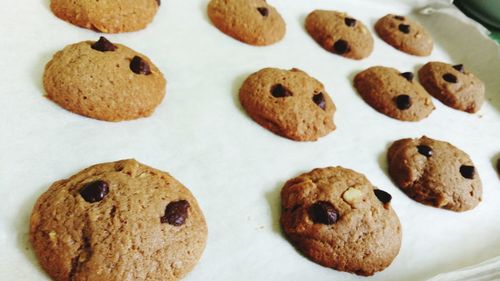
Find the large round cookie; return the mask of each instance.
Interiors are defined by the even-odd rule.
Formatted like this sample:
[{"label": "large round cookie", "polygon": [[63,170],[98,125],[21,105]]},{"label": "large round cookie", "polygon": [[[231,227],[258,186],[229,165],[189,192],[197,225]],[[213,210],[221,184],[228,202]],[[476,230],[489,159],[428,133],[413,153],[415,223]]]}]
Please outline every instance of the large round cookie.
[{"label": "large round cookie", "polygon": [[178,280],[193,268],[202,254],[207,239],[207,227],[201,210],[189,190],[167,173],[148,167],[134,160],[125,160],[92,166],[67,179],[55,182],[37,201],[32,212],[30,226],[30,239],[41,266],[56,281],[71,281],[88,280],[97,281]]},{"label": "large round cookie", "polygon": [[433,96],[448,106],[463,111],[471,113],[477,112],[481,107],[484,101],[485,88],[484,83],[473,74],[465,69],[462,64],[455,65],[439,62],[429,62],[419,69],[419,77],[420,81],[426,90]]},{"label": "large round cookie", "polygon": [[56,16],[75,25],[100,32],[109,33],[115,33],[135,31],[145,28],[153,19],[160,5],[160,0],[114,0],[110,1],[106,0],[77,0],[51,0],[51,9]]},{"label": "large round cookie", "polygon": [[478,205],[482,196],[482,186],[480,178],[471,160],[467,154],[449,143],[436,140],[424,136],[418,139],[402,139],[394,142],[388,150],[389,174],[397,185],[410,197],[417,201],[427,205],[459,212],[472,209]]},{"label": "large round cookie", "polygon": [[365,25],[361,22],[351,17],[345,13],[335,11],[319,10],[315,10],[308,15],[305,23],[305,27],[308,32],[315,41],[328,51],[345,57],[359,60],[369,56],[373,49],[373,38]]},{"label": "large round cookie", "polygon": [[239,91],[239,96],[241,103],[251,118],[262,126],[279,135],[298,141],[314,141],[334,130],[333,116],[336,107],[321,83],[304,72],[298,69],[284,70],[273,68],[265,68],[249,76],[244,82]]},{"label": "large round cookie", "polygon": [[44,76],[44,85],[48,98],[70,111],[78,114],[96,119],[110,121],[117,121],[134,119],[151,115],[156,107],[160,104],[165,94],[166,81],[158,68],[145,56],[121,44],[113,44],[103,37],[97,42],[86,41],[70,45],[55,54],[51,61],[46,64]]},{"label": "large round cookie", "polygon": [[215,26],[224,33],[242,42],[252,45],[262,46],[273,44],[279,41],[284,37],[286,29],[286,24],[275,8],[270,5],[264,0],[211,0],[208,5],[207,12],[210,19]]},{"label": "large round cookie", "polygon": [[388,267],[399,252],[402,236],[400,223],[396,214],[390,206],[391,195],[386,192],[374,188],[364,175],[341,167],[331,167],[320,169],[315,169],[290,180],[285,184],[281,192],[282,207],[281,224],[286,235],[294,246],[311,260],[324,266],[361,275],[371,275]]}]

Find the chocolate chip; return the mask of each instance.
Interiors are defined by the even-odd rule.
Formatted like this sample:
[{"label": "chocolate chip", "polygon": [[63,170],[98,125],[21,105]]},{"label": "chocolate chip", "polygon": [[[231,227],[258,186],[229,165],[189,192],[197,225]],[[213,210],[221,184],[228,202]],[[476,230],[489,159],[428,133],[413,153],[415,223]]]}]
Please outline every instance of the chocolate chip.
[{"label": "chocolate chip", "polygon": [[114,51],[118,48],[114,45],[108,40],[105,37],[101,36],[98,41],[97,41],[93,44],[91,46],[92,49],[103,52],[110,51]]},{"label": "chocolate chip", "polygon": [[400,95],[396,97],[396,103],[397,107],[401,110],[405,110],[410,108],[412,104],[411,99],[408,95]]},{"label": "chocolate chip", "polygon": [[450,73],[447,73],[442,76],[444,80],[450,83],[457,83],[457,77],[454,75]]},{"label": "chocolate chip", "polygon": [[273,97],[280,98],[285,97],[292,96],[292,93],[282,85],[280,84],[275,84],[271,89],[271,93]]},{"label": "chocolate chip", "polygon": [[453,68],[462,73],[464,73],[464,69],[463,64],[457,64],[459,65],[454,65]]},{"label": "chocolate chip", "polygon": [[334,53],[338,54],[342,54],[346,53],[351,50],[350,49],[349,45],[346,40],[340,39],[334,43],[333,48]]},{"label": "chocolate chip", "polygon": [[418,152],[423,155],[427,157],[431,157],[433,154],[432,150],[429,146],[425,145],[418,145],[417,148]]},{"label": "chocolate chip", "polygon": [[414,77],[413,73],[411,72],[406,72],[399,74],[402,76],[410,82],[412,82],[412,81]]},{"label": "chocolate chip", "polygon": [[325,110],[326,106],[326,102],[324,96],[324,94],[320,92],[320,93],[314,95],[313,98],[313,102],[317,105],[322,109]]},{"label": "chocolate chip", "polygon": [[156,1],[159,7],[161,4],[161,0],[156,0]]},{"label": "chocolate chip", "polygon": [[104,198],[109,192],[109,187],[107,182],[101,180],[97,180],[97,181],[92,182],[85,185],[79,192],[85,201],[92,203],[98,202],[104,199]]},{"label": "chocolate chip", "polygon": [[180,226],[184,224],[188,216],[188,210],[190,206],[189,202],[185,200],[179,200],[181,201],[170,202],[166,207],[164,216],[160,218],[161,223],[167,223],[174,226]]},{"label": "chocolate chip", "polygon": [[395,15],[394,18],[398,20],[403,21],[405,20],[405,17],[397,15]]},{"label": "chocolate chip", "polygon": [[315,223],[330,225],[336,223],[339,217],[338,213],[330,202],[322,201],[318,201],[309,207],[309,215],[312,221]]},{"label": "chocolate chip", "polygon": [[345,24],[350,27],[354,27],[356,24],[356,19],[352,18],[350,18],[346,17],[344,20]]},{"label": "chocolate chip", "polygon": [[405,24],[400,24],[399,26],[399,30],[404,33],[406,34],[410,33],[410,26]]},{"label": "chocolate chip", "polygon": [[148,63],[140,57],[139,56],[135,56],[132,60],[130,64],[130,68],[134,73],[138,74],[142,74],[147,75],[151,74],[151,71]]},{"label": "chocolate chip", "polygon": [[268,9],[265,7],[258,7],[257,9],[259,12],[263,17],[267,17],[268,15]]},{"label": "chocolate chip", "polygon": [[385,204],[389,203],[392,199],[392,197],[389,193],[379,189],[374,189],[374,193],[375,195],[378,199],[380,201],[384,204]]},{"label": "chocolate chip", "polygon": [[460,172],[463,177],[469,179],[473,179],[475,173],[475,169],[474,166],[464,165],[463,164],[460,168]]}]

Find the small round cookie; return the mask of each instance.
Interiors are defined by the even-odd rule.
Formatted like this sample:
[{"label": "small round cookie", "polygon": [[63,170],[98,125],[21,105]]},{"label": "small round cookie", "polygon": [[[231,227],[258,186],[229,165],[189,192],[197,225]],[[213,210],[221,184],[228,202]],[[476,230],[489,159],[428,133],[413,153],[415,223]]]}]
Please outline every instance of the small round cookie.
[{"label": "small round cookie", "polygon": [[471,73],[466,70],[462,64],[455,65],[439,62],[429,62],[419,69],[419,80],[427,91],[433,96],[448,106],[465,112],[474,113],[480,109],[484,101],[485,89],[484,83]]},{"label": "small round cookie", "polygon": [[123,160],[118,162],[105,163],[92,166],[67,179],[57,181],[38,199],[32,212],[30,224],[30,239],[41,266],[55,281],[102,280],[112,281],[135,280],[179,280],[195,266],[204,250],[207,236],[207,228],[204,217],[194,197],[184,186],[168,174],[144,165],[134,160]]},{"label": "small round cookie", "polygon": [[308,15],[305,22],[305,28],[312,38],[326,50],[333,53],[349,58],[359,60],[368,57],[371,53],[373,49],[373,37],[363,23],[351,17],[345,13],[335,11],[319,10],[315,10]]},{"label": "small round cookie", "polygon": [[389,174],[394,181],[408,196],[421,203],[439,208],[447,209],[458,212],[466,211],[472,209],[480,203],[482,194],[482,184],[478,173],[468,155],[448,142],[435,140],[424,136],[418,139],[402,139],[394,142],[388,151]]},{"label": "small round cookie", "polygon": [[44,82],[47,97],[64,108],[72,112],[95,119],[109,121],[118,121],[135,119],[151,115],[156,107],[160,104],[165,94],[166,81],[158,68],[145,56],[121,44],[113,44],[103,37],[96,42],[86,41],[70,45],[55,54],[52,59],[45,67]]},{"label": "small round cookie", "polygon": [[160,0],[120,0],[106,1],[84,0],[51,0],[51,9],[56,16],[65,21],[81,27],[105,33],[115,33],[137,31],[145,28],[153,19],[160,5]]},{"label": "small round cookie", "polygon": [[357,74],[354,79],[354,86],[365,101],[376,110],[392,118],[404,121],[418,121],[428,116],[435,108],[430,96],[419,83],[415,81],[413,73],[409,72],[400,73],[397,69],[380,66],[373,66]]},{"label": "small round cookie", "polygon": [[399,218],[390,205],[391,195],[384,191],[374,188],[365,176],[354,171],[340,167],[329,167],[321,169],[315,169],[308,173],[303,174],[286,182],[281,192],[282,207],[281,224],[285,234],[293,245],[307,257],[318,264],[338,270],[368,276],[384,269],[390,265],[399,252],[401,244],[402,234]]},{"label": "small round cookie", "polygon": [[297,141],[314,141],[336,129],[332,118],[336,109],[333,102],[321,83],[304,72],[298,69],[285,70],[273,68],[265,68],[249,76],[244,82],[239,91],[240,102],[249,115],[254,121],[276,134]]},{"label": "small round cookie", "polygon": [[207,12],[210,19],[217,28],[224,33],[240,41],[251,45],[262,46],[274,44],[279,41],[284,37],[286,29],[286,24],[275,8],[270,5],[264,0],[211,0],[208,5]]},{"label": "small round cookie", "polygon": [[421,24],[415,21],[403,16],[388,14],[377,21],[375,25],[375,29],[381,39],[393,47],[408,54],[419,56],[427,56],[431,54],[433,47],[433,41],[431,36]]}]

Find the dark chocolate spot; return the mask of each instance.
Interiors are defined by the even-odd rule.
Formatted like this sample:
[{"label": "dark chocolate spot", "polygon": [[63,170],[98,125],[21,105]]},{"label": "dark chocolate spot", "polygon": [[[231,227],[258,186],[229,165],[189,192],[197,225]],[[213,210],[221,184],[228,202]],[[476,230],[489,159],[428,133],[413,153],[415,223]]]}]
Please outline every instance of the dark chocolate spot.
[{"label": "dark chocolate spot", "polygon": [[259,12],[263,17],[267,17],[269,12],[268,13],[268,9],[265,7],[258,7],[257,9]]},{"label": "dark chocolate spot", "polygon": [[375,195],[378,199],[380,201],[384,204],[385,204],[389,203],[392,199],[392,197],[389,193],[379,189],[374,189],[374,193]]},{"label": "dark chocolate spot", "polygon": [[412,104],[411,99],[408,95],[404,95],[404,94],[396,97],[396,104],[398,108],[398,109],[403,110],[409,109],[410,108]]},{"label": "dark chocolate spot", "polygon": [[110,51],[114,51],[118,48],[114,45],[108,40],[105,37],[101,36],[100,39],[93,44],[91,46],[92,49],[103,52]]},{"label": "dark chocolate spot", "polygon": [[342,39],[340,39],[336,41],[333,46],[333,52],[337,54],[342,54],[346,53],[351,50],[350,49],[348,42]]},{"label": "dark chocolate spot", "polygon": [[339,218],[339,214],[338,213],[330,202],[323,201],[319,201],[310,206],[308,212],[311,219],[314,223],[329,225],[336,223]]},{"label": "dark chocolate spot", "polygon": [[457,64],[459,65],[454,65],[453,68],[462,73],[464,73],[464,69],[463,64]]},{"label": "dark chocolate spot", "polygon": [[344,20],[345,24],[350,27],[354,27],[356,24],[356,19],[347,17]]},{"label": "dark chocolate spot", "polygon": [[324,96],[324,94],[320,92],[320,93],[314,95],[312,99],[314,100],[312,101],[322,109],[325,110],[326,106],[326,102]]},{"label": "dark chocolate spot", "polygon": [[292,96],[292,93],[282,85],[280,84],[275,84],[271,89],[271,95],[277,98],[281,98],[285,97]]},{"label": "dark chocolate spot", "polygon": [[405,17],[403,16],[395,15],[394,18],[398,20],[403,21],[405,20]]},{"label": "dark chocolate spot", "polygon": [[410,82],[412,82],[412,81],[414,77],[414,76],[412,72],[406,72],[399,74],[404,77],[404,78]]},{"label": "dark chocolate spot", "polygon": [[104,198],[109,192],[109,187],[107,182],[101,180],[97,180],[97,181],[92,182],[85,185],[79,192],[85,201],[92,203],[98,202],[104,199]]},{"label": "dark chocolate spot", "polygon": [[405,24],[400,24],[399,26],[399,30],[404,33],[406,34],[410,33],[410,26]]},{"label": "dark chocolate spot", "polygon": [[433,155],[433,151],[432,150],[429,146],[425,145],[418,145],[417,148],[418,152],[422,155],[426,156],[427,157],[431,157]]},{"label": "dark chocolate spot", "polygon": [[450,83],[457,83],[457,77],[454,75],[450,73],[447,73],[443,75],[442,78],[446,81]]},{"label": "dark chocolate spot", "polygon": [[463,177],[469,179],[473,179],[475,173],[475,169],[474,166],[464,165],[463,164],[460,168],[460,172]]},{"label": "dark chocolate spot", "polygon": [[130,64],[130,68],[134,73],[138,74],[142,74],[147,75],[151,74],[151,71],[148,63],[140,57],[139,56],[135,56],[132,60]]},{"label": "dark chocolate spot", "polygon": [[156,1],[159,7],[161,4],[161,0],[156,0]]},{"label": "dark chocolate spot", "polygon": [[188,216],[188,210],[190,206],[189,202],[185,200],[179,200],[181,201],[170,202],[166,207],[164,216],[160,218],[161,223],[167,223],[174,226],[180,226],[184,224]]}]

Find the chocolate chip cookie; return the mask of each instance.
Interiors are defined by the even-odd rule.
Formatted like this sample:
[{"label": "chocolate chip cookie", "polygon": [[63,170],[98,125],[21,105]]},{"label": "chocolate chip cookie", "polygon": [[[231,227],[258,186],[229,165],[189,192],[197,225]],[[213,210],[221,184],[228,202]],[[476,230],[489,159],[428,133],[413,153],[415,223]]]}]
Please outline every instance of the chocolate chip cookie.
[{"label": "chocolate chip cookie", "polygon": [[122,0],[106,1],[84,0],[51,0],[51,9],[55,15],[61,19],[81,27],[105,33],[115,33],[137,31],[145,28],[153,19],[160,5],[160,0]]},{"label": "chocolate chip cookie", "polygon": [[459,110],[471,113],[475,113],[479,110],[484,102],[485,88],[484,83],[473,74],[465,69],[462,64],[454,65],[441,62],[429,62],[422,67],[419,71],[419,77],[420,81],[426,90],[433,96],[438,99],[446,105]]},{"label": "chocolate chip cookie", "polygon": [[211,0],[208,5],[207,13],[213,24],[222,32],[242,42],[252,45],[261,46],[274,44],[279,41],[284,37],[286,29],[286,25],[278,11],[264,0]]},{"label": "chocolate chip cookie", "polygon": [[345,57],[359,60],[369,56],[373,49],[373,38],[364,24],[358,20],[344,13],[335,11],[315,10],[306,17],[305,27],[307,31],[315,41],[328,51]]},{"label": "chocolate chip cookie", "polygon": [[388,267],[400,251],[402,235],[399,219],[390,204],[392,196],[384,191],[373,187],[365,176],[354,171],[340,167],[329,167],[321,169],[315,169],[308,173],[303,174],[286,182],[281,192],[282,207],[281,224],[286,235],[293,245],[307,257],[318,264],[338,270],[350,272],[360,275],[371,275]]},{"label": "chocolate chip cookie", "polygon": [[156,107],[160,104],[165,94],[166,81],[158,68],[145,56],[121,44],[113,44],[103,37],[96,42],[86,41],[70,45],[55,54],[51,61],[47,63],[43,79],[47,97],[64,108],[72,112],[95,119],[110,121],[130,120],[151,115]]},{"label": "chocolate chip cookie", "polygon": [[447,142],[436,140],[424,136],[417,139],[402,139],[393,143],[388,151],[389,173],[394,181],[408,196],[421,203],[439,208],[447,209],[458,212],[470,210],[477,206],[481,200],[482,194],[482,185],[478,172],[469,156],[464,152]]},{"label": "chocolate chip cookie", "polygon": [[354,86],[365,101],[376,110],[392,118],[404,121],[418,121],[428,116],[435,108],[430,96],[415,79],[413,73],[409,72],[400,72],[396,69],[387,67],[375,66],[367,69],[357,74],[354,79]]},{"label": "chocolate chip cookie", "polygon": [[184,186],[167,173],[148,167],[134,160],[124,160],[115,162],[99,164],[88,168],[67,179],[57,181],[38,199],[32,212],[30,224],[30,239],[41,266],[56,281],[92,280],[124,281],[141,280],[178,280],[193,268],[202,254],[207,239],[207,228],[204,217],[194,197]]},{"label": "chocolate chip cookie", "polygon": [[393,47],[408,54],[419,56],[427,56],[431,54],[433,47],[433,41],[431,36],[421,24],[416,21],[404,16],[389,14],[376,21],[375,29],[381,39]]},{"label": "chocolate chip cookie", "polygon": [[273,68],[265,68],[249,76],[244,82],[239,91],[240,102],[249,115],[254,121],[276,134],[297,141],[313,141],[329,133],[335,129],[333,117],[336,107],[321,83],[304,72],[298,69],[285,70]]}]

